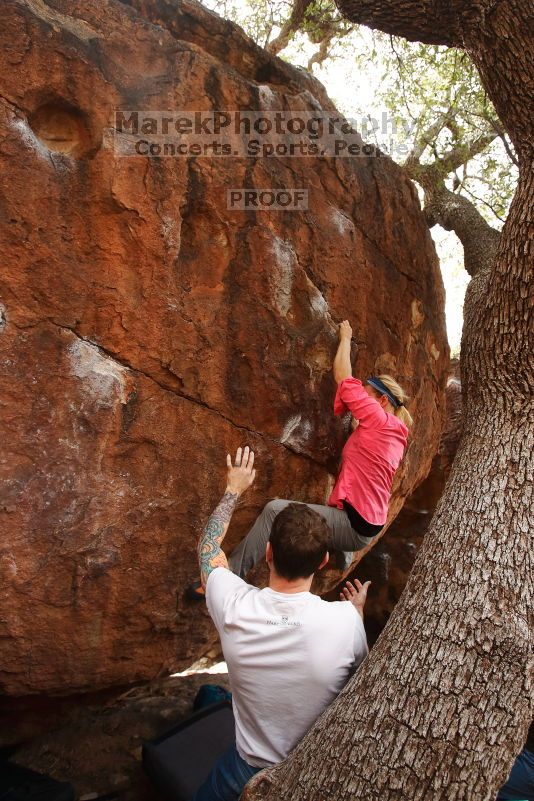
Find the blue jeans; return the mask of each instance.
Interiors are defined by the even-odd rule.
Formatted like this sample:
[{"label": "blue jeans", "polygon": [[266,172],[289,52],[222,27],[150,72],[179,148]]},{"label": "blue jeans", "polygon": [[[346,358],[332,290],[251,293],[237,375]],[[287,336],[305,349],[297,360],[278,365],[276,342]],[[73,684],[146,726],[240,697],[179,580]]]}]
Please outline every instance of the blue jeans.
[{"label": "blue jeans", "polygon": [[497,801],[534,801],[534,752],[525,748],[516,759],[506,783],[501,789],[497,797]]},{"label": "blue jeans", "polygon": [[247,783],[261,768],[252,766],[240,757],[234,744],[222,755],[214,765],[207,779],[196,792],[191,801],[237,801]]}]

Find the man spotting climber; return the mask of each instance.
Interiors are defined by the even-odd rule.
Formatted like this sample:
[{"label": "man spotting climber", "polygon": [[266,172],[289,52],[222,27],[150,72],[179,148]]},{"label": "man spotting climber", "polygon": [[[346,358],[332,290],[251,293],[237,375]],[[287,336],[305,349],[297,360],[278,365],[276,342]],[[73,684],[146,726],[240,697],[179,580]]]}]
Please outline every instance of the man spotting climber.
[{"label": "man spotting climber", "polygon": [[201,581],[206,593],[207,606],[220,636],[232,691],[237,743],[218,760],[206,781],[195,794],[193,801],[237,801],[246,783],[258,771],[283,760],[339,692],[368,653],[363,620],[363,610],[369,583],[347,582],[339,602],[329,603],[310,593],[314,572],[327,564],[329,529],[324,518],[305,504],[292,502],[274,518],[265,554],[270,573],[269,587],[259,590],[231,572],[221,545],[239,496],[255,481],[254,454],[248,447],[236,450],[235,465],[227,455],[227,488],[219,504],[210,517],[198,544]]}]

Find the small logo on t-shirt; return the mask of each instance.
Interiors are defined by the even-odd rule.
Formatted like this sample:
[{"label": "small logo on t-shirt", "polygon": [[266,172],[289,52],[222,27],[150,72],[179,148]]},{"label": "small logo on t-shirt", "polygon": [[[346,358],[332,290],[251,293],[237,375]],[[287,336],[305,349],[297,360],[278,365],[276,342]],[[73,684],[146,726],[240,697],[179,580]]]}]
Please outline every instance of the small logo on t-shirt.
[{"label": "small logo on t-shirt", "polygon": [[290,620],[288,615],[281,615],[280,618],[274,619],[269,619],[266,621],[267,625],[270,625],[282,627],[301,627],[303,622],[292,620]]}]

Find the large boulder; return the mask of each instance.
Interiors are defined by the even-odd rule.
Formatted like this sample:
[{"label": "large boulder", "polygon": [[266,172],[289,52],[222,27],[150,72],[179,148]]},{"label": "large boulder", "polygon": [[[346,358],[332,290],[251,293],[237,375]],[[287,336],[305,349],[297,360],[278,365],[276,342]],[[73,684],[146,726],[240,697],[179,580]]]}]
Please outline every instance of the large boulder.
[{"label": "large boulder", "polygon": [[[333,109],[321,85],[307,74],[267,55],[236,27],[189,1],[6,0],[2,3],[0,121],[0,239],[2,256],[0,332],[1,396],[0,691],[8,695],[77,693],[154,678],[181,668],[210,647],[215,635],[204,607],[186,602],[183,589],[196,573],[196,542],[204,522],[224,490],[225,454],[246,442],[257,451],[258,480],[236,512],[227,545],[237,542],[268,498],[279,496],[324,503],[332,484],[347,426],[331,414],[335,386],[330,371],[336,344],[336,323],[349,317],[359,346],[354,355],[356,374],[391,370],[411,392],[415,430],[394,490],[391,518],[429,467],[440,437],[443,388],[448,354],[438,260],[413,185],[388,157],[308,158],[125,157],[113,145],[114,110]],[[227,188],[307,187],[309,210],[261,212],[228,210]]]}]

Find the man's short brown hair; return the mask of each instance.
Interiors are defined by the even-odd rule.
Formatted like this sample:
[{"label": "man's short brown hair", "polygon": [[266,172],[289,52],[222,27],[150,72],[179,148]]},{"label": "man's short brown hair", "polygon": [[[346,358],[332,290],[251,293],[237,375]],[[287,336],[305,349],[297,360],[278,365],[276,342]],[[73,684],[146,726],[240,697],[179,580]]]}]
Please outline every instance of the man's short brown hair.
[{"label": "man's short brown hair", "polygon": [[273,561],[276,572],[282,577],[288,580],[309,577],[316,571],[323,560],[328,550],[329,530],[328,525],[323,517],[303,503],[292,502],[279,512],[274,519],[271,530],[270,539],[273,555]]}]

